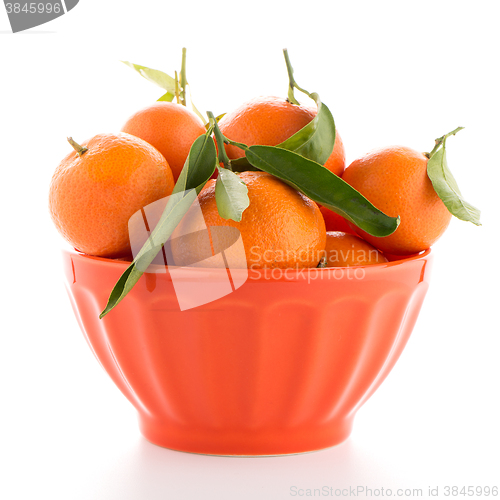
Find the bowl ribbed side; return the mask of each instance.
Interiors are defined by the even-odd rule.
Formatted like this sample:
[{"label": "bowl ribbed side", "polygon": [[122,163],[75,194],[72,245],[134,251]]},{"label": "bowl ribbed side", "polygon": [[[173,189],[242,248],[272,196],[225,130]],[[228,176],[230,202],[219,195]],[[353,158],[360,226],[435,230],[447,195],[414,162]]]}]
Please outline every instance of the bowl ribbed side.
[{"label": "bowl ribbed side", "polygon": [[98,316],[112,287],[124,269],[68,253],[65,257],[67,288],[80,325],[96,356],[119,388],[140,412],[142,430],[152,441],[174,448],[207,453],[248,454],[287,453],[329,446],[346,438],[354,413],[378,387],[399,357],[411,333],[428,287],[428,259],[416,260],[403,267],[394,266],[371,271],[362,279],[324,279],[309,282],[302,280],[249,281],[236,291],[214,302],[180,312],[172,284],[167,275],[144,276],[120,305],[100,321]]}]

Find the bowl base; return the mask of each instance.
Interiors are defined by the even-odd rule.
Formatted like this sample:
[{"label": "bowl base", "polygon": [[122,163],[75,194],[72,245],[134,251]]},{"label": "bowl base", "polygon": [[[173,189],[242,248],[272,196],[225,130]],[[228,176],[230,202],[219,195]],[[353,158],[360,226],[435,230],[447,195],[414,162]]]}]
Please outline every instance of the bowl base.
[{"label": "bowl base", "polygon": [[321,426],[306,426],[293,428],[251,429],[240,430],[181,427],[140,415],[139,420],[139,427],[142,434],[148,441],[155,445],[177,451],[213,456],[248,457],[263,457],[292,455],[323,450],[340,444],[348,438],[352,430],[353,417],[341,420],[329,421]]}]

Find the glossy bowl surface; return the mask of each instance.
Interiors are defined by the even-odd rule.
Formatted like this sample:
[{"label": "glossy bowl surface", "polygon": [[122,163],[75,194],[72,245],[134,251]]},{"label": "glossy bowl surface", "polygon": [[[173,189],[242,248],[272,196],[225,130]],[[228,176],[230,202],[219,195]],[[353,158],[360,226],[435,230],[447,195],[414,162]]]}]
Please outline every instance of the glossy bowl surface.
[{"label": "glossy bowl surface", "polygon": [[[355,413],[385,379],[400,355],[412,331],[428,287],[432,256],[430,251],[402,260],[370,266],[342,269],[286,270],[289,272],[250,271],[247,281],[233,292],[215,301],[187,310],[180,311],[170,273],[146,273],[122,302],[100,321],[99,316],[115,283],[129,263],[83,255],[73,251],[63,251],[66,286],[78,321],[91,349],[112,380],[138,411],[141,432],[149,441],[168,448],[190,452],[221,455],[276,455],[318,450],[340,443],[349,436]],[[176,279],[192,287],[221,282],[228,278],[226,269],[177,268]]]}]

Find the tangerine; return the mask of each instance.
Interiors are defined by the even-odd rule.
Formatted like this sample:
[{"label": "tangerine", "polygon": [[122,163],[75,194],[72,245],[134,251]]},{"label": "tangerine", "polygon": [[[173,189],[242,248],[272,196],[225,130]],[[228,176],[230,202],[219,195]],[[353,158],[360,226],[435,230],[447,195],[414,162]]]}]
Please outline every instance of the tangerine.
[{"label": "tangerine", "polygon": [[437,194],[427,174],[427,158],[424,154],[407,147],[393,146],[373,151],[351,163],[345,171],[342,178],[362,194],[373,204],[389,216],[400,216],[401,220],[400,225],[393,234],[385,237],[372,236],[357,228],[356,232],[369,242],[384,252],[397,255],[408,255],[418,253],[434,244],[445,231],[451,219],[451,214]]},{"label": "tangerine", "polygon": [[[245,252],[237,252],[237,248],[231,256],[232,267],[260,269],[261,268],[304,268],[317,266],[324,250],[326,235],[324,221],[318,206],[311,200],[301,193],[270,174],[263,172],[241,172],[238,177],[247,185],[250,204],[243,214],[240,222],[222,218],[218,212],[215,196],[215,180],[210,180],[198,196],[201,212],[188,212],[174,232],[171,244],[172,253],[176,265],[184,266],[198,263],[202,266],[210,266],[206,259],[224,250],[230,253],[232,244],[240,234]],[[214,237],[214,228],[231,227],[239,231],[235,238],[231,231],[217,232],[217,243]],[[203,242],[208,226],[210,245]]]},{"label": "tangerine", "polygon": [[192,144],[198,137],[206,132],[204,125],[198,116],[184,106],[176,103],[166,102],[157,102],[138,111],[130,117],[122,127],[122,131],[131,134],[144,140],[156,148],[166,159],[172,171],[175,180],[177,180],[187,158]]},{"label": "tangerine", "polygon": [[327,267],[344,267],[376,264],[388,262],[387,258],[378,250],[372,245],[356,235],[338,231],[330,231],[326,233],[325,256],[327,260]]},{"label": "tangerine", "polygon": [[79,251],[90,255],[115,258],[131,255],[128,228],[128,222],[131,216],[145,206],[172,193],[174,182],[171,170],[165,159],[153,146],[138,138],[125,133],[118,134],[99,134],[80,145],[73,143],[75,149],[64,158],[55,171],[51,181],[49,192],[49,208],[51,217],[57,229],[66,240]]},{"label": "tangerine", "polygon": [[[231,140],[251,146],[257,144],[262,145],[275,146],[283,142],[307,125],[317,115],[317,110],[305,106],[292,104],[286,99],[270,96],[263,96],[254,98],[244,103],[234,110],[224,115],[218,123],[222,134]],[[324,166],[337,175],[341,175],[345,167],[345,153],[342,140],[337,133],[333,151]],[[229,158],[234,159],[244,156],[244,151],[236,146],[226,145],[226,151]]]},{"label": "tangerine", "polygon": [[327,231],[339,231],[352,234],[356,234],[353,228],[349,224],[349,223],[345,218],[333,211],[323,206],[320,206],[320,210],[324,218],[325,222],[325,226]]}]

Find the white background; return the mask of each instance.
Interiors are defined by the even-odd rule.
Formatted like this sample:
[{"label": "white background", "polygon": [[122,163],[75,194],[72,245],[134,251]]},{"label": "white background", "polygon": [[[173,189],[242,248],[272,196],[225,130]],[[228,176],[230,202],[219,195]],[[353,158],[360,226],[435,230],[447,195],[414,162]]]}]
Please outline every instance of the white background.
[{"label": "white background", "polygon": [[[439,497],[444,499],[444,486],[500,486],[499,384],[500,376],[498,189],[500,181],[498,151],[499,134],[498,17],[495,1],[408,1],[240,2],[164,2],[149,0],[82,0],[74,10],[59,19],[24,33],[12,35],[4,8],[0,6],[0,147],[2,230],[1,313],[1,466],[0,497],[8,499],[95,500],[224,499],[290,499],[293,486],[307,488],[363,486],[375,488],[422,488],[426,498],[429,486],[439,486]],[[127,60],[173,73],[180,66],[181,46],[188,47],[188,75],[197,107],[219,114],[256,95],[286,95],[287,77],[281,49],[288,47],[299,85],[319,93],[333,112],[350,161],[375,147],[400,143],[425,152],[432,148],[434,139],[462,124],[466,129],[447,142],[449,163],[467,200],[483,209],[482,228],[456,220],[434,248],[435,263],[430,290],[413,334],[397,366],[371,400],[359,411],[351,437],[342,445],[322,452],[277,458],[220,458],[174,452],[147,443],[138,432],[134,409],[108,379],[84,342],[63,287],[59,251],[63,243],[48,218],[47,195],[51,173],[68,151],[67,135],[81,141],[99,132],[117,132],[128,116],[161,95],[161,91],[118,61]]]}]

